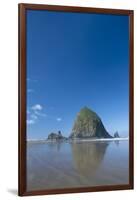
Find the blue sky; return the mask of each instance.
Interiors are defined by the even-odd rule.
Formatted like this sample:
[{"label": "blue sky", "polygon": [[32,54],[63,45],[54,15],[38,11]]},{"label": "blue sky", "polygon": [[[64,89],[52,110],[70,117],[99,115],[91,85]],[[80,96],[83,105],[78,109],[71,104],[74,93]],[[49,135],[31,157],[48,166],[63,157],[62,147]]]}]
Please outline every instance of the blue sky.
[{"label": "blue sky", "polygon": [[117,129],[123,137],[128,135],[128,111],[128,85],[129,51],[128,53],[129,37],[128,33],[129,25],[128,16],[109,15],[99,14],[66,13],[62,12],[40,11],[28,10],[27,13],[27,95],[27,138],[46,138],[49,133],[61,130],[64,135],[68,136],[71,132],[73,124],[77,114],[83,106],[87,106],[96,112],[101,118],[108,132],[113,134]]}]

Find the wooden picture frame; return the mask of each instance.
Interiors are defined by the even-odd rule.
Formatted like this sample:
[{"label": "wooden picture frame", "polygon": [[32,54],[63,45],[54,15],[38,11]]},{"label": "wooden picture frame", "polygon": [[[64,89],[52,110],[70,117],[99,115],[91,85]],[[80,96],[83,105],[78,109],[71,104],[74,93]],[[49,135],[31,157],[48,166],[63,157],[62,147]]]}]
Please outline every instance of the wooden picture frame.
[{"label": "wooden picture frame", "polygon": [[[119,190],[133,189],[134,181],[133,159],[134,145],[133,131],[134,127],[134,72],[133,68],[134,60],[134,28],[133,30],[134,24],[134,15],[133,10],[106,9],[102,8],[77,7],[48,5],[36,4],[24,4],[20,3],[19,6],[19,21],[18,19],[19,25],[19,49],[18,47],[19,53],[18,55],[19,59],[19,141],[18,139],[19,146],[18,151],[19,149],[18,157],[19,161],[18,188],[19,188],[18,192],[19,196],[38,195],[70,193],[87,192]],[[26,51],[26,10],[53,11],[59,12],[82,13],[90,13],[114,15],[121,15],[119,16],[125,15],[129,17],[129,75],[129,184],[119,185],[107,185],[88,187],[65,188],[57,189],[56,188],[52,189],[39,190],[27,191],[26,186],[27,177],[26,164],[26,107],[26,86],[27,88],[26,79],[26,64],[27,60]]]}]

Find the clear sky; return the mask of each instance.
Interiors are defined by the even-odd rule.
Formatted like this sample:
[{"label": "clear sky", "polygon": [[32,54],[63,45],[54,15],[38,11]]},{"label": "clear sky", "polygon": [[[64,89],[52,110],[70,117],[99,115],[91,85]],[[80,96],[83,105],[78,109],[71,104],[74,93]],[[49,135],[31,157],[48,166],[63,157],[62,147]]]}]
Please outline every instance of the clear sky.
[{"label": "clear sky", "polygon": [[99,14],[91,14],[56,12],[46,11],[36,11],[28,10],[27,13],[27,136],[29,139],[33,138],[46,138],[49,133],[61,130],[63,135],[68,136],[71,132],[73,124],[77,114],[83,106],[87,106],[96,112],[101,118],[108,132],[112,135],[116,130],[123,136],[128,136],[128,120],[128,95],[129,97],[128,89],[129,79],[128,81],[129,55],[128,49],[129,43],[129,21],[128,16],[109,15]]}]

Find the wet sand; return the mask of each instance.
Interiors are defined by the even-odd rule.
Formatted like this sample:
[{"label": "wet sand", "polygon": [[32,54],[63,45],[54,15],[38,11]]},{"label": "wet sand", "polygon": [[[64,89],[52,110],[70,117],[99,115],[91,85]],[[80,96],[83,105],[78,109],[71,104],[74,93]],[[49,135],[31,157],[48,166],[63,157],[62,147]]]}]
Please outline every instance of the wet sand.
[{"label": "wet sand", "polygon": [[36,142],[34,143],[28,142],[27,147],[27,191],[38,190],[58,188],[83,187],[105,185],[128,184],[128,140],[122,140],[120,141],[89,141],[63,142],[56,142],[44,143]]}]

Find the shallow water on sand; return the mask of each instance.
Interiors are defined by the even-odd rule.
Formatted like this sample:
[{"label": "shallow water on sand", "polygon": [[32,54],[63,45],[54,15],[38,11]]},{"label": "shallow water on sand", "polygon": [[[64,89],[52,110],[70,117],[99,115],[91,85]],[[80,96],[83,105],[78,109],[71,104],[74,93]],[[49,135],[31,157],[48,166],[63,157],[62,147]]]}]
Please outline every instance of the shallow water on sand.
[{"label": "shallow water on sand", "polygon": [[129,180],[128,165],[129,159],[128,161],[129,152],[128,154],[129,141],[89,141],[84,142],[82,141],[78,141],[73,143],[69,142],[33,143],[28,143],[27,146],[27,191],[35,190],[39,190],[61,188],[84,187],[92,186],[113,185],[128,184]]}]

